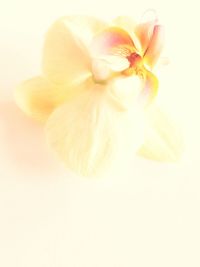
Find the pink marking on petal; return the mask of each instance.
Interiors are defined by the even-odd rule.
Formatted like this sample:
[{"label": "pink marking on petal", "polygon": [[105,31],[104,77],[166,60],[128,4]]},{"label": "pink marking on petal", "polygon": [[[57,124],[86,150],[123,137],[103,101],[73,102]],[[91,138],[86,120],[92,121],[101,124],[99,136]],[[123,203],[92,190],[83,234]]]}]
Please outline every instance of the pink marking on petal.
[{"label": "pink marking on petal", "polygon": [[112,49],[113,49],[120,46],[120,47],[124,47],[123,46],[127,49],[127,46],[131,48],[134,48],[134,44],[132,39],[128,33],[124,30],[120,28],[116,27],[111,27],[109,28],[97,35],[94,39],[92,43],[92,48],[94,53],[97,54],[112,54]]}]

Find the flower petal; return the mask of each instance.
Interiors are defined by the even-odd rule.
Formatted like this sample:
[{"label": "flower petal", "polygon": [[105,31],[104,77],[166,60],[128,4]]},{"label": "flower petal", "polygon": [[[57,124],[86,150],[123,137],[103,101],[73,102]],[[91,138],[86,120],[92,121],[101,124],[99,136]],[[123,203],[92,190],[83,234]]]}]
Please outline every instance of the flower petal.
[{"label": "flower petal", "polygon": [[139,100],[146,105],[151,104],[157,94],[158,90],[159,83],[157,78],[153,73],[149,71],[146,68],[142,67],[144,68],[140,71],[142,72],[137,74],[143,79],[143,89],[140,95],[140,99]]},{"label": "flower petal", "polygon": [[83,94],[78,95],[78,96],[55,110],[49,118],[46,127],[47,138],[49,143],[55,150],[61,159],[65,162],[66,166],[70,168],[81,175],[92,176],[102,172],[107,165],[113,162],[120,148],[127,147],[130,151],[130,146],[133,148],[138,147],[141,142],[141,132],[137,126],[133,129],[134,123],[134,117],[127,112],[120,112],[108,101],[107,90],[106,86],[102,85],[95,85],[91,82],[91,86],[87,86],[87,90],[83,90]]},{"label": "flower petal", "polygon": [[163,35],[164,37],[163,31],[163,27],[159,25],[157,25],[158,21],[157,18],[138,24],[137,24],[129,17],[121,16],[123,17],[118,17],[113,21],[114,25],[118,25],[117,26],[122,28],[127,31],[130,35],[138,52],[139,52],[143,55],[145,55],[145,63],[151,68],[154,66],[161,52],[163,45]]},{"label": "flower petal", "polygon": [[110,69],[116,72],[120,72],[126,69],[130,66],[130,62],[126,58],[113,55],[105,55],[107,56],[102,56],[102,57],[97,59],[97,60],[102,61],[103,61],[108,65]]},{"label": "flower petal", "polygon": [[111,126],[111,120],[109,117],[108,107],[106,105],[102,105],[102,89],[99,84],[99,88],[90,88],[81,95],[71,101],[56,109],[50,117],[47,123],[46,129],[48,141],[68,167],[77,172],[83,175],[89,176],[95,174],[105,163],[109,158],[112,153],[115,132],[113,130]]},{"label": "flower petal", "polygon": [[128,60],[128,59],[122,57],[110,55],[106,55],[98,58],[94,58],[92,61],[92,71],[95,81],[100,82],[105,81],[118,75],[123,71],[129,68],[130,63]]},{"label": "flower petal", "polygon": [[139,51],[141,50],[141,46],[140,41],[135,31],[135,30],[137,26],[136,22],[130,17],[126,16],[119,16],[113,20],[113,24],[116,26],[121,28],[128,32],[133,41],[134,44],[137,50]]},{"label": "flower petal", "polygon": [[141,47],[141,51],[142,55],[144,54],[148,47],[153,33],[154,28],[157,22],[157,20],[153,20],[151,21],[150,21],[136,25],[135,30],[135,32],[140,41]]},{"label": "flower petal", "polygon": [[59,91],[58,88],[54,87],[45,79],[41,77],[35,77],[20,84],[17,88],[15,94],[15,99],[18,106],[28,115],[40,121],[45,121],[49,115],[58,104]]},{"label": "flower petal", "polygon": [[70,85],[77,80],[83,79],[89,75],[90,71],[90,56],[88,51],[87,46],[91,41],[94,35],[101,31],[106,27],[105,23],[99,20],[92,17],[84,16],[68,16],[56,21],[47,33],[44,47],[43,66],[43,71],[46,76],[49,80],[57,85]]},{"label": "flower petal", "polygon": [[139,76],[133,75],[126,77],[118,77],[111,80],[108,86],[108,93],[110,97],[111,100],[119,110],[125,110],[132,109],[136,107],[139,107],[138,97],[141,93],[142,89],[142,80]]},{"label": "flower petal", "polygon": [[126,31],[121,28],[117,27],[108,27],[94,38],[91,46],[92,52],[94,57],[105,55],[119,55],[117,56],[125,57],[131,53],[134,48],[134,44],[130,36]]},{"label": "flower petal", "polygon": [[70,101],[70,99],[82,93],[82,89],[87,89],[88,79],[84,82],[82,82],[83,86],[75,85],[70,87],[59,86],[57,87],[53,84],[43,77],[35,77],[20,84],[17,88],[15,92],[15,99],[17,104],[28,116],[32,117],[37,120],[42,122],[46,121],[46,120],[53,110],[64,102]]},{"label": "flower petal", "polygon": [[[110,27],[98,34],[93,40],[91,47],[92,54],[93,60],[93,72],[98,74],[94,76],[103,77],[109,77],[125,70],[129,68],[130,63],[127,57],[135,50],[134,44],[131,38],[127,32],[121,28],[115,27]],[[106,69],[106,76],[99,75],[99,71],[102,72],[99,66],[104,66],[104,69]]]},{"label": "flower petal", "polygon": [[151,68],[155,65],[161,53],[163,47],[164,37],[164,29],[162,26],[158,25],[157,24],[154,28],[152,36],[147,49],[144,56],[144,63],[147,65]]},{"label": "flower petal", "polygon": [[149,128],[147,129],[145,142],[138,152],[139,155],[149,159],[166,162],[167,161],[175,161],[179,159],[183,149],[183,143],[181,135],[180,130],[172,120],[166,116],[165,112],[160,111],[160,109],[154,106],[149,113],[148,117],[149,123]]}]

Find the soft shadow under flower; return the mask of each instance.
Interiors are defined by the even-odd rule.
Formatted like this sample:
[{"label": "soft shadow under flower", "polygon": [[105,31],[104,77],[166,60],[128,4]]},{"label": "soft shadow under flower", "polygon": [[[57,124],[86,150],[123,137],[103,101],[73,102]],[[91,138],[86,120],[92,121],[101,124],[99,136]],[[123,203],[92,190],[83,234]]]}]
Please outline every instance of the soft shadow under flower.
[{"label": "soft shadow under flower", "polygon": [[11,168],[12,172],[20,174],[24,174],[39,175],[47,176],[57,169],[58,171],[58,167],[46,145],[45,139],[44,132],[40,124],[33,121],[29,118],[18,108],[14,102],[10,101],[5,101],[0,103],[0,117],[1,139],[1,163],[3,167],[4,163],[7,167],[7,168]]}]

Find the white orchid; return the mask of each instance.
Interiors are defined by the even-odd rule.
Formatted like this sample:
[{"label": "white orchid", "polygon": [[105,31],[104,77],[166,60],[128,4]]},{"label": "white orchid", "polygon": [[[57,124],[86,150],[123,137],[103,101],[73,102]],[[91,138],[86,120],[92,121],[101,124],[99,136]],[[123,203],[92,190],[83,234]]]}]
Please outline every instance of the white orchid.
[{"label": "white orchid", "polygon": [[[180,146],[177,142],[179,136],[174,127],[154,105],[154,101],[158,88],[158,81],[152,70],[160,55],[163,44],[163,27],[154,20],[141,24],[135,24],[130,18],[120,17],[114,20],[110,25],[93,17],[81,16],[69,16],[57,20],[47,33],[44,47],[42,65],[42,75],[22,83],[16,90],[16,101],[20,108],[28,115],[44,123],[48,141],[64,161],[68,167],[84,175],[94,175],[103,169],[120,151],[120,147],[126,146],[130,150],[146,157],[158,160],[175,160],[180,152]],[[146,132],[146,118],[149,126]],[[150,132],[150,136],[146,135]]]}]

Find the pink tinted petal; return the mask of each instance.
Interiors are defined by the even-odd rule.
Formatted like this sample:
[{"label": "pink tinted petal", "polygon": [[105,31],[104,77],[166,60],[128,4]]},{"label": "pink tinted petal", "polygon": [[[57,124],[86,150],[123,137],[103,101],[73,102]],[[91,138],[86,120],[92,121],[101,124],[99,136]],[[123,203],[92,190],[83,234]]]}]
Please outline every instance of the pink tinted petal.
[{"label": "pink tinted petal", "polygon": [[134,21],[132,17],[124,16],[119,16],[113,20],[113,24],[116,26],[121,28],[127,31],[131,37],[133,41],[137,51],[140,51],[141,49],[141,45],[139,40],[136,34],[135,29],[137,25],[135,21]]},{"label": "pink tinted petal", "polygon": [[[126,31],[120,28],[116,27],[110,27],[105,30],[99,34],[95,37],[92,43],[92,49],[93,53],[95,56],[109,54],[117,54],[125,57],[127,54],[129,55],[134,47],[134,44],[131,37],[130,36]],[[122,48],[118,50],[115,49],[118,48]]]},{"label": "pink tinted petal", "polygon": [[147,49],[144,56],[144,60],[145,64],[146,64],[151,68],[155,65],[161,53],[163,47],[164,37],[164,29],[162,26],[158,25],[157,24],[154,28],[152,36]]}]

